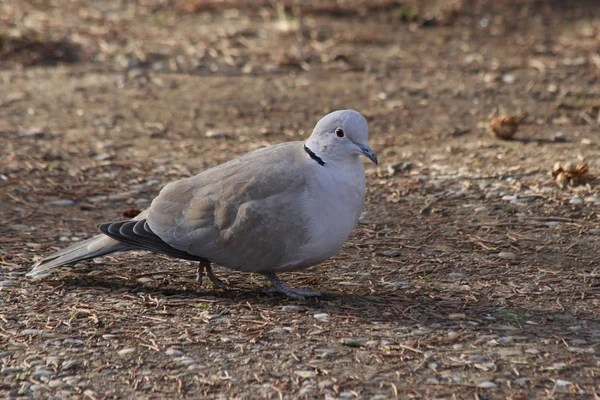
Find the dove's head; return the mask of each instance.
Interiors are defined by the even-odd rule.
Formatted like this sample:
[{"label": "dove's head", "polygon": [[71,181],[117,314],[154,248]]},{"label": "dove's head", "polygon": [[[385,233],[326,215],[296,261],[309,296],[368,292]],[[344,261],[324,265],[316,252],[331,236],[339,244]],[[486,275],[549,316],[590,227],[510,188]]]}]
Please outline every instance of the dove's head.
[{"label": "dove's head", "polygon": [[352,110],[339,110],[330,113],[323,117],[316,125],[305,146],[325,163],[344,161],[345,159],[356,158],[360,155],[364,155],[377,164],[378,162],[377,157],[368,145],[368,125],[366,119],[359,112]]}]

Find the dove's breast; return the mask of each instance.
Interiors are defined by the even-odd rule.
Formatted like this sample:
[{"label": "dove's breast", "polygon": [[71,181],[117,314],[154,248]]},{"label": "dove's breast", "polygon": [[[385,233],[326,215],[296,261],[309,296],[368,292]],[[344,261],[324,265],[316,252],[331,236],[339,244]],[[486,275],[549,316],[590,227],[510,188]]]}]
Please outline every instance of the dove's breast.
[{"label": "dove's breast", "polygon": [[286,260],[280,270],[293,270],[311,266],[323,261],[337,254],[355,226],[362,211],[365,198],[365,179],[363,163],[357,158],[355,162],[347,164],[342,168],[316,166],[321,169],[308,180],[307,187],[303,204],[308,236],[308,241]]}]

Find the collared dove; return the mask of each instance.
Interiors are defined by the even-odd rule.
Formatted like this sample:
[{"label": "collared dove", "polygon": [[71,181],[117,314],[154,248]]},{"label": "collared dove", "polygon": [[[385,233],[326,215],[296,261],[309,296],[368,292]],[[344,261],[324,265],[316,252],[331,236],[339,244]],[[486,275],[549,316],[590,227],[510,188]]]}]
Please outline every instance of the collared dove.
[{"label": "collared dove", "polygon": [[328,259],[338,252],[356,224],[363,207],[365,196],[365,179],[364,168],[359,156],[364,155],[377,164],[377,158],[368,145],[368,127],[366,119],[355,110],[340,110],[328,114],[319,121],[306,142],[289,142],[260,149],[190,177],[166,185],[147,209],[132,220],[101,224],[99,228],[102,233],[49,256],[36,263],[27,276],[40,276],[59,266],[116,252],[143,249],[199,263],[197,280],[201,284],[204,271],[216,287],[229,288],[213,274],[211,263],[231,269],[262,274],[273,284],[269,291],[282,293],[294,299],[324,294],[305,288],[292,288],[277,277],[276,273],[307,268]]}]

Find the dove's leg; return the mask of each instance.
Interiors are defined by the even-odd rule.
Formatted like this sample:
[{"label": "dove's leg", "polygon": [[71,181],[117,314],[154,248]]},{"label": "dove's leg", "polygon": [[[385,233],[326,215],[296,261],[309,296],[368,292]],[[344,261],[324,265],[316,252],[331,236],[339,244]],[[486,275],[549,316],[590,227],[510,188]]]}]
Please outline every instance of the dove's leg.
[{"label": "dove's leg", "polygon": [[273,285],[269,288],[265,289],[265,292],[270,293],[281,293],[288,297],[301,300],[307,297],[317,297],[326,295],[326,292],[319,291],[315,291],[309,288],[293,288],[289,286],[283,281],[273,273],[263,273],[262,275],[269,280]]},{"label": "dove's leg", "polygon": [[210,262],[206,262],[204,266],[204,268],[206,272],[206,274],[215,287],[217,287],[226,290],[232,290],[232,287],[219,279],[214,273],[210,264]]}]

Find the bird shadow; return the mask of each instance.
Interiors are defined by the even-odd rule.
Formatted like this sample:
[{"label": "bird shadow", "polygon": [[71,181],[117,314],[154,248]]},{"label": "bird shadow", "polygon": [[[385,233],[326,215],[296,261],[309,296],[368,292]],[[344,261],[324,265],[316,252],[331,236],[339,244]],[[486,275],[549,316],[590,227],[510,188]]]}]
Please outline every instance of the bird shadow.
[{"label": "bird shadow", "polygon": [[120,281],[111,277],[87,276],[70,276],[60,280],[58,285],[68,290],[76,290],[84,288],[103,288],[110,292],[150,295],[160,301],[168,303],[174,300],[192,301],[196,299],[200,302],[203,300],[228,306],[237,305],[248,305],[281,310],[283,306],[292,305],[306,312],[313,313],[325,313],[331,316],[341,316],[372,323],[417,324],[423,325],[440,324],[444,326],[454,326],[461,320],[492,321],[503,320],[510,324],[521,324],[527,318],[533,318],[539,321],[553,320],[551,311],[520,309],[512,309],[503,311],[501,306],[485,301],[475,301],[465,304],[464,300],[457,298],[455,300],[433,296],[430,292],[419,290],[365,293],[326,292],[323,297],[300,300],[289,299],[280,294],[265,294],[262,287],[237,286],[231,291],[206,289],[195,287],[170,285],[166,287],[133,281]]}]

